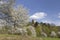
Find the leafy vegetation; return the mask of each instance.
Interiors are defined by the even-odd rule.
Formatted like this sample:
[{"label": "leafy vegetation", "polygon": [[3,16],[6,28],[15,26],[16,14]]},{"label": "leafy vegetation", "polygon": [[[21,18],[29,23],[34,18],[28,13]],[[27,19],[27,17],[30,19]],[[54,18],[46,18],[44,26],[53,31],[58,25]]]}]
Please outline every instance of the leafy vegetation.
[{"label": "leafy vegetation", "polygon": [[40,27],[36,27],[35,30],[36,30],[36,34],[39,38],[41,36],[41,32]]},{"label": "leafy vegetation", "polygon": [[28,28],[27,30],[27,34],[30,35],[32,34],[30,30]]}]

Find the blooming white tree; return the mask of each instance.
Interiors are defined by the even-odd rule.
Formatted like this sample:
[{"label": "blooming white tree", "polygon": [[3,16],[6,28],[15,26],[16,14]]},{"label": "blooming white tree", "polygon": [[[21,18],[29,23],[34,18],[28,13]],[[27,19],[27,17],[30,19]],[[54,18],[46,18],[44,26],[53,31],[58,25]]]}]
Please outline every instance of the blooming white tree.
[{"label": "blooming white tree", "polygon": [[8,13],[12,10],[10,10],[12,6],[13,8],[13,6],[15,2],[15,0],[0,0],[0,11],[5,12],[3,13],[7,13],[8,11]]},{"label": "blooming white tree", "polygon": [[[6,26],[6,28],[8,28],[9,30],[7,30],[9,33],[13,33],[13,32],[20,33],[22,31],[23,33],[22,34],[24,34],[25,30],[23,29],[23,27],[25,27],[25,25],[28,23],[29,20],[28,20],[29,17],[28,17],[28,10],[22,6],[17,6],[17,8],[14,5],[15,5],[15,0],[0,0],[0,18],[3,22],[0,23],[1,24],[4,23],[5,26]],[[22,30],[20,30],[22,28]],[[5,27],[4,27],[5,28]],[[19,27],[20,27],[20,28]],[[19,28],[19,29],[18,28]],[[16,29],[16,30],[15,29]]]},{"label": "blooming white tree", "polygon": [[11,12],[12,14],[12,9],[14,6],[15,0],[0,0],[0,13],[1,11],[3,15],[4,13],[4,19],[3,17],[1,18],[7,22],[7,24],[5,25],[11,26],[12,24],[12,16]]},{"label": "blooming white tree", "polygon": [[18,6],[17,8],[14,8],[15,0],[0,0],[0,6],[1,4],[0,8],[0,12],[2,12],[6,15],[8,15],[4,18],[7,22],[7,25],[14,25],[14,27],[17,26],[21,26],[19,27],[25,26],[25,25],[28,21],[28,10],[22,6]]},{"label": "blooming white tree", "polygon": [[[17,6],[17,10],[16,8],[13,13],[12,13],[14,21],[15,26],[14,24],[14,26],[23,27],[27,24],[29,20],[28,21],[29,17],[28,14],[28,10],[22,6]],[[14,12],[15,12],[15,13],[14,14]]]}]

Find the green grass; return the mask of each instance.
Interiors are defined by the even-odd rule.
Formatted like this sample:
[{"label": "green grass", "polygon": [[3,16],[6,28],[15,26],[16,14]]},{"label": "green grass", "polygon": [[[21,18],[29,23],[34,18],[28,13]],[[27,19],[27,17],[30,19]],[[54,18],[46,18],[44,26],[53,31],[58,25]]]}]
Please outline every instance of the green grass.
[{"label": "green grass", "polygon": [[16,35],[12,35],[4,34],[0,34],[0,40],[60,40],[59,38],[48,38],[50,37],[46,38],[42,38],[40,37],[38,38],[39,37],[34,37],[26,36]]},{"label": "green grass", "polygon": [[60,40],[60,38],[51,38],[47,37],[49,38],[43,38],[43,40]]}]

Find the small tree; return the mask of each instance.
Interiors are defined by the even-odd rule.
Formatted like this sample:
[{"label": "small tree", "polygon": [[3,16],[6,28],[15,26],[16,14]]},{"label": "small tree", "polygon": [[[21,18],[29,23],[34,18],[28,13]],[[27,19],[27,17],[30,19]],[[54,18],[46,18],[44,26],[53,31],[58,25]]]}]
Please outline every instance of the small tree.
[{"label": "small tree", "polygon": [[35,22],[34,27],[37,27],[38,26],[38,22]]}]

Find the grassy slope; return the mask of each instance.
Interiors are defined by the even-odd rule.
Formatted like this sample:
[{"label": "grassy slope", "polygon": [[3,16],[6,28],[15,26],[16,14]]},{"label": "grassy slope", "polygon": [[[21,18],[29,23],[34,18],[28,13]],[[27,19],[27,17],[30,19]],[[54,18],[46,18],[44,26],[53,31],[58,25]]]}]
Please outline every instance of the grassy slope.
[{"label": "grassy slope", "polygon": [[0,40],[60,40],[59,38],[37,38],[31,37],[27,36],[29,37],[25,36],[15,35],[10,35],[4,34],[0,34]]}]

